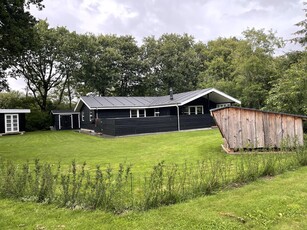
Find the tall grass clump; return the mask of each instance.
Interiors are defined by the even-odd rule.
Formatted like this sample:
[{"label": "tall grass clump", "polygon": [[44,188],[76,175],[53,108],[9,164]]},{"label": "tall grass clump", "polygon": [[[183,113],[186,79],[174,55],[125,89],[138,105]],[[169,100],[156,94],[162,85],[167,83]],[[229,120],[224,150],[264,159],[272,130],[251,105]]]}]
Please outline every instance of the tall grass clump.
[{"label": "tall grass clump", "polygon": [[99,209],[119,213],[129,210],[145,210],[165,205],[169,205],[184,201],[192,198],[215,193],[217,190],[250,182],[264,176],[272,176],[307,165],[307,147],[291,152],[268,153],[258,154],[241,154],[229,156],[214,160],[205,160],[180,164],[166,164],[163,160],[154,166],[149,174],[137,177],[133,176],[131,164],[120,164],[115,168],[109,165],[103,168],[98,165],[93,169],[85,163],[79,164],[74,160],[68,168],[62,168],[60,163],[56,165],[45,163],[41,164],[39,160],[18,164],[0,158],[0,197],[18,199],[25,201],[52,203],[73,209]]}]

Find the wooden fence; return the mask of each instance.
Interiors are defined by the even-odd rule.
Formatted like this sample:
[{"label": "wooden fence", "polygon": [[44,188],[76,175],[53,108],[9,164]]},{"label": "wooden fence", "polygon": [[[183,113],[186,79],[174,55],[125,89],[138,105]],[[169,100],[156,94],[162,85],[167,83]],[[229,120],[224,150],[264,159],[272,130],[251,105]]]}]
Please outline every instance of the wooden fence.
[{"label": "wooden fence", "polygon": [[232,151],[236,151],[240,149],[263,149],[288,147],[301,146],[303,145],[303,120],[307,120],[307,116],[303,116],[279,113],[268,112],[252,109],[237,107],[228,107],[224,108],[211,110],[211,114],[215,120],[218,127],[224,139],[224,148]]}]

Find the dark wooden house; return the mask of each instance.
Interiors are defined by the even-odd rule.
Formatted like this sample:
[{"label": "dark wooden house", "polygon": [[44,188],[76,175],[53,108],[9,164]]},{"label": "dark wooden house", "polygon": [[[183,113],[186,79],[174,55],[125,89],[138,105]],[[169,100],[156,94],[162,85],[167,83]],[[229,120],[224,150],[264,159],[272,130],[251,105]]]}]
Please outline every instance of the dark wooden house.
[{"label": "dark wooden house", "polygon": [[52,110],[51,112],[52,116],[52,120],[53,128],[57,130],[61,130],[78,129],[80,128],[80,114],[79,112],[75,112],[72,110]]},{"label": "dark wooden house", "polygon": [[303,120],[307,121],[307,116],[303,116],[281,113],[269,112],[246,108],[236,107],[227,107],[225,108],[220,108],[211,110],[212,115],[224,139],[223,148],[228,152],[232,152],[244,149],[279,149],[285,147],[291,148],[297,146],[303,146]]},{"label": "dark wooden house", "polygon": [[23,133],[25,130],[26,121],[25,116],[26,113],[30,113],[30,109],[0,109],[0,135],[6,134]]},{"label": "dark wooden house", "polygon": [[176,94],[170,93],[171,95],[155,97],[108,97],[88,96],[80,98],[75,108],[75,112],[80,112],[80,128],[90,130],[108,135],[116,136],[145,133],[173,131],[211,127],[215,123],[210,115],[210,109],[218,107],[228,106],[235,103],[240,104],[240,101],[224,93],[213,88],[205,89]]}]

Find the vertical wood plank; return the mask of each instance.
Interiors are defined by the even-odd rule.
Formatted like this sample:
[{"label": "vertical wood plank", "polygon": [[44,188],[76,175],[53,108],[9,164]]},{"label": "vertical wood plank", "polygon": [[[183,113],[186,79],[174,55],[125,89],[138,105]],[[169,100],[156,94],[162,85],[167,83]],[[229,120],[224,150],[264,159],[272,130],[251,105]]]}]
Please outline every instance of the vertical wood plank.
[{"label": "vertical wood plank", "polygon": [[229,142],[230,148],[237,150],[238,148],[238,143],[239,133],[237,128],[238,124],[239,118],[240,109],[234,108],[228,108],[229,112]]},{"label": "vertical wood plank", "polygon": [[263,113],[263,121],[264,137],[264,144],[265,148],[269,148],[270,144],[270,134],[269,121],[269,117],[268,113]]},{"label": "vertical wood plank", "polygon": [[291,147],[295,146],[295,120],[293,116],[287,116],[287,131],[289,138],[289,147]]},{"label": "vertical wood plank", "polygon": [[237,109],[236,120],[236,124],[235,126],[237,130],[237,148],[241,149],[243,148],[242,131],[242,118],[241,114],[243,110],[241,109]]},{"label": "vertical wood plank", "polygon": [[268,126],[269,131],[269,135],[268,140],[269,141],[268,146],[269,148],[273,148],[276,147],[276,130],[275,132],[276,128],[276,115],[272,113],[269,113],[268,116],[268,120],[269,128]]},{"label": "vertical wood plank", "polygon": [[276,114],[275,120],[276,122],[276,127],[275,125],[276,133],[276,147],[279,148],[283,146],[281,146],[282,142],[283,135],[282,124],[282,118],[281,114]]},{"label": "vertical wood plank", "polygon": [[295,137],[297,141],[297,143],[299,146],[303,146],[303,122],[301,118],[295,117]]},{"label": "vertical wood plank", "polygon": [[265,147],[264,142],[264,138],[263,121],[263,113],[258,111],[256,111],[255,127],[256,137],[256,148],[263,148]]}]

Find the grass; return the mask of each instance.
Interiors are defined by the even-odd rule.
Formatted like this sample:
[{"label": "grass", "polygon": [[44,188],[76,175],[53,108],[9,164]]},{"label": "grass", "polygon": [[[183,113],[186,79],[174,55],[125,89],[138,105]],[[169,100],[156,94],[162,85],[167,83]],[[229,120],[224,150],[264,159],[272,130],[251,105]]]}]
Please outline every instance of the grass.
[{"label": "grass", "polygon": [[[126,211],[118,215],[101,211],[69,210],[50,205],[4,199],[0,199],[0,229],[253,229],[307,229],[307,223],[307,185],[303,182],[307,175],[307,168],[305,167],[293,172],[288,172],[277,177],[261,179],[255,182],[240,188],[221,191],[216,194],[190,200],[186,202],[170,206],[166,206],[144,212],[138,211]],[[133,174],[137,173],[142,176],[153,169],[152,167],[163,160],[168,164],[201,161],[210,159],[214,161],[227,158],[231,159],[238,156],[227,155],[220,150],[221,137],[217,129],[203,131],[187,132],[105,139],[72,132],[40,132],[28,133],[22,136],[6,136],[0,138],[0,157],[19,163],[23,163],[27,160],[33,161],[38,157],[42,162],[55,163],[61,161],[63,167],[70,165],[74,158],[79,165],[85,160],[94,171],[96,164],[106,167],[110,164],[116,167],[124,162],[133,164]]]},{"label": "grass", "polygon": [[27,133],[21,136],[4,136],[0,138],[0,157],[11,160],[15,162],[24,162],[29,159],[32,163],[37,157],[42,162],[52,163],[56,164],[60,161],[63,166],[70,165],[74,158],[78,164],[82,164],[85,160],[88,166],[95,168],[96,164],[104,168],[110,163],[115,168],[121,163],[133,164],[132,168],[134,173],[150,171],[154,165],[163,160],[167,163],[175,163],[194,162],[204,159],[213,159],[226,156],[220,149],[221,137],[218,130],[203,130],[205,131],[182,132],[178,132],[155,135],[135,136],[116,138],[101,138],[69,131],[53,132],[55,131],[35,132]]},{"label": "grass", "polygon": [[307,229],[307,184],[305,183],[307,174],[307,167],[303,167],[293,172],[287,172],[273,178],[264,178],[242,187],[219,192],[215,195],[194,199],[187,202],[175,205],[163,207],[145,212],[128,212],[121,215],[114,215],[100,211],[93,211],[71,210],[59,208],[52,205],[29,203],[23,203],[10,200],[0,200],[0,229],[279,229]]}]

